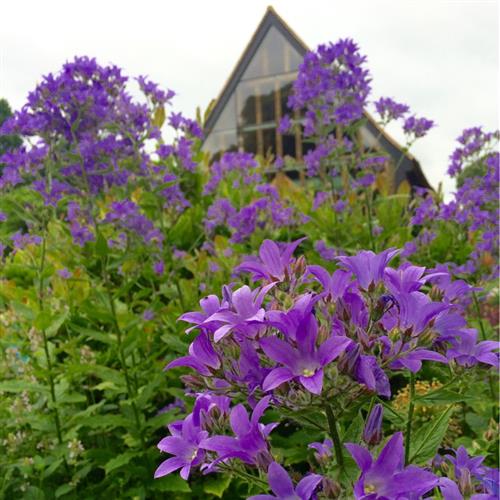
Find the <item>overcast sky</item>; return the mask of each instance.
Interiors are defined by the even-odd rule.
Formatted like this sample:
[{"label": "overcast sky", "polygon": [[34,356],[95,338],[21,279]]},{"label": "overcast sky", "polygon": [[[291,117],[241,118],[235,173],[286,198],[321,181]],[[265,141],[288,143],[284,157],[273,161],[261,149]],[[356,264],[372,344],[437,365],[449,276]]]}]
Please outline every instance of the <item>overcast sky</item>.
[{"label": "overcast sky", "polygon": [[[176,91],[175,108],[193,117],[196,106],[205,109],[212,98],[216,97],[263,16],[269,1],[257,0],[140,0],[88,0],[84,2],[49,0],[16,0],[2,3],[0,30],[0,97],[6,97],[14,109],[22,106],[28,93],[45,73],[58,70],[62,63],[76,55],[94,56],[103,64],[111,62],[121,66],[130,77],[145,73],[162,85]],[[435,120],[438,126],[413,149],[433,187],[443,180],[447,192],[454,186],[445,176],[448,156],[454,147],[454,140],[463,128],[481,124],[487,129],[498,128],[499,108],[499,6],[496,0],[302,0],[275,0],[271,5],[310,47],[343,37],[353,37],[367,56],[373,79],[373,97],[391,96],[409,104],[416,113]],[[400,139],[399,130],[391,128],[390,133]]]}]

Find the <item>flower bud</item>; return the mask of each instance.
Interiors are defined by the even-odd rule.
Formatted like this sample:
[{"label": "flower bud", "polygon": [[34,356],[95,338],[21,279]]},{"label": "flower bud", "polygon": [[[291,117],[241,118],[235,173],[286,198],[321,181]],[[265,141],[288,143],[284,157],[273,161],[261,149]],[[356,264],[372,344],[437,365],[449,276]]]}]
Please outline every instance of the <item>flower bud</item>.
[{"label": "flower bud", "polygon": [[383,408],[382,404],[376,404],[373,408],[368,417],[365,426],[362,437],[364,442],[368,445],[375,445],[381,442],[382,434],[382,430]]}]

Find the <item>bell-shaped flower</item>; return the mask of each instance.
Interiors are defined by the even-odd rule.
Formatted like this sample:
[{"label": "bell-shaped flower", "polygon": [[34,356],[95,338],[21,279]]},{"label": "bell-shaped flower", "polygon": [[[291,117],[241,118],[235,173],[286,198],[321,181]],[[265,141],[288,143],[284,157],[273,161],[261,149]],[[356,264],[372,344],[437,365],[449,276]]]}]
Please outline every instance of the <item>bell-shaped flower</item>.
[{"label": "bell-shaped flower", "polygon": [[250,334],[254,331],[254,326],[263,323],[265,316],[265,311],[261,306],[265,296],[270,289],[275,285],[273,283],[266,286],[252,290],[246,285],[231,293],[228,301],[230,305],[222,308],[207,318],[198,326],[203,326],[215,322],[219,325],[214,332],[214,341],[217,342],[236,329],[241,333]]},{"label": "bell-shaped flower", "polygon": [[375,357],[370,355],[365,355],[361,354],[361,346],[352,342],[347,348],[338,363],[340,371],[350,376],[358,382],[366,386],[369,390],[382,396],[391,397],[391,390],[389,380],[383,369],[379,366]]},{"label": "bell-shaped flower", "polygon": [[165,370],[180,366],[189,367],[193,369],[202,375],[208,376],[212,375],[211,369],[216,371],[221,365],[220,360],[211,343],[207,332],[202,331],[194,341],[189,345],[189,355],[178,358],[169,363],[165,368]]},{"label": "bell-shaped flower", "polygon": [[495,367],[499,367],[499,353],[492,351],[497,351],[500,347],[499,341],[487,340],[477,343],[477,331],[474,329],[466,329],[461,336],[451,340],[452,346],[447,350],[446,355],[448,359],[453,359],[460,365],[469,367],[481,363],[487,364]]},{"label": "bell-shaped flower", "polygon": [[450,306],[440,302],[432,302],[427,295],[420,292],[412,292],[408,293],[401,293],[393,295],[397,306],[389,309],[384,315],[381,320],[382,324],[387,331],[391,330],[396,327],[405,332],[409,332],[413,337],[419,334],[426,328],[432,324],[439,314],[448,309]]},{"label": "bell-shaped flower", "polygon": [[414,266],[408,263],[403,263],[398,269],[388,268],[385,269],[384,282],[388,290],[393,294],[414,292],[419,290],[426,282],[441,276],[446,276],[446,273],[436,272],[425,275],[426,268],[424,267]]},{"label": "bell-shaped flower", "polygon": [[371,285],[375,285],[382,281],[388,262],[400,251],[396,249],[390,248],[378,254],[371,251],[360,251],[354,256],[341,256],[336,258],[342,265],[354,274],[361,288],[368,290]]},{"label": "bell-shaped flower", "polygon": [[178,425],[169,425],[169,429],[172,435],[164,438],[158,443],[158,447],[161,451],[169,453],[174,456],[164,461],[156,470],[154,476],[156,478],[161,477],[181,468],[180,476],[187,481],[192,466],[196,466],[202,463],[205,457],[205,451],[200,448],[200,443],[208,436],[208,432],[203,430],[194,423],[193,414],[189,414],[184,420],[180,428]]},{"label": "bell-shaped flower", "polygon": [[415,466],[404,467],[404,450],[402,433],[398,432],[392,436],[381,451],[377,459],[374,459],[368,450],[356,444],[349,443],[345,445],[360,469],[361,473],[354,487],[354,495],[356,499],[392,499],[419,498],[434,488],[438,483],[438,478],[432,473]]},{"label": "bell-shaped flower", "polygon": [[265,425],[259,422],[269,404],[271,397],[267,396],[260,400],[255,407],[250,418],[247,411],[243,405],[239,404],[231,410],[230,419],[230,425],[236,437],[221,435],[209,437],[200,443],[200,447],[206,450],[212,451],[218,453],[218,459],[208,468],[212,468],[217,463],[230,458],[237,458],[248,464],[257,465],[261,465],[265,462],[269,463],[270,459],[269,447],[267,442],[267,438],[270,433],[278,424],[274,423]]},{"label": "bell-shaped flower", "polygon": [[280,282],[290,277],[291,271],[291,265],[294,261],[293,257],[293,253],[299,244],[307,238],[302,238],[290,243],[282,243],[278,245],[276,242],[266,239],[261,245],[259,251],[259,258],[248,257],[234,270],[237,272],[251,272],[253,280],[265,280],[273,282]]},{"label": "bell-shaped flower", "polygon": [[221,309],[225,304],[220,302],[219,298],[215,295],[210,295],[200,300],[200,305],[203,311],[204,312],[195,311],[186,313],[180,316],[179,320],[194,324],[194,325],[186,330],[186,333],[188,333],[202,324],[207,330],[211,325],[206,319]]},{"label": "bell-shaped flower", "polygon": [[317,281],[323,286],[323,292],[320,294],[321,298],[329,299],[335,301],[340,297],[341,297],[351,284],[351,273],[347,271],[339,269],[332,274],[319,265],[311,265],[307,267],[307,271],[315,277]]},{"label": "bell-shaped flower", "polygon": [[306,476],[294,487],[292,480],[284,468],[274,461],[269,465],[268,472],[268,480],[270,488],[274,495],[264,494],[251,496],[247,500],[308,500],[312,498],[323,477],[317,474],[310,474]]},{"label": "bell-shaped flower", "polygon": [[275,336],[262,338],[260,342],[261,347],[269,358],[283,365],[273,369],[265,379],[262,387],[264,391],[269,391],[291,380],[297,380],[309,391],[314,394],[321,394],[323,383],[323,368],[339,356],[352,341],[346,337],[332,335],[317,348],[316,344],[318,333],[318,327],[316,319],[311,312],[303,319],[296,332],[295,346],[289,342],[282,340]]}]

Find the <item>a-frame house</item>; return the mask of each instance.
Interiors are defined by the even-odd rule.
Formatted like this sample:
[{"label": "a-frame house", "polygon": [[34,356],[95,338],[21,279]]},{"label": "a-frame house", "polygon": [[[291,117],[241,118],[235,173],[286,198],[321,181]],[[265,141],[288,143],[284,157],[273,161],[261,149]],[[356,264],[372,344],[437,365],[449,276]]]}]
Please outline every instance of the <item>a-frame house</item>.
[{"label": "a-frame house", "polygon": [[[269,6],[267,11],[210,111],[204,126],[206,138],[202,148],[216,158],[223,152],[241,150],[263,155],[270,153],[274,155],[294,157],[299,163],[311,145],[302,139],[300,129],[290,135],[278,133],[277,127],[282,116],[289,111],[287,101],[300,64],[305,54],[309,49],[276,12]],[[384,151],[391,157],[391,164],[388,169],[389,174],[390,192],[395,190],[403,183],[416,187],[431,188],[417,160],[410,153],[405,153],[400,145],[378,126],[371,116],[365,112],[367,120],[361,131],[359,139],[367,149]]]}]

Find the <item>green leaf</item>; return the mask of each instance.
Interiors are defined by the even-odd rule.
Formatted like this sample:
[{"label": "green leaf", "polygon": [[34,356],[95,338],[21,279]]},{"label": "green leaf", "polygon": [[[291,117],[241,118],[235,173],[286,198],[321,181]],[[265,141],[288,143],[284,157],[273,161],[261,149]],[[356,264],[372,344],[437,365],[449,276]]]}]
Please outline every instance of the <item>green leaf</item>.
[{"label": "green leaf", "polygon": [[351,423],[342,437],[342,442],[346,443],[347,442],[357,443],[360,439],[363,431],[364,425],[364,420],[361,414],[358,413]]},{"label": "green leaf", "polygon": [[116,344],[116,336],[108,332],[105,333],[98,330],[90,329],[92,328],[83,327],[79,325],[74,323],[70,323],[69,328],[73,331],[82,335],[88,338],[94,339],[106,344]]},{"label": "green leaf", "polygon": [[76,423],[80,427],[98,428],[101,429],[123,427],[127,428],[134,425],[133,421],[129,421],[128,419],[120,415],[96,415],[94,416],[90,416],[82,419],[78,419]]},{"label": "green leaf", "polygon": [[53,317],[51,322],[46,329],[46,334],[50,337],[56,334],[67,319],[69,315],[69,311],[64,311],[64,312],[54,317]]},{"label": "green leaf", "polygon": [[206,481],[203,487],[204,493],[211,494],[219,498],[222,498],[222,496],[231,483],[231,477],[228,475],[220,475],[210,479]]},{"label": "green leaf", "polygon": [[65,394],[61,396],[58,400],[59,403],[77,403],[86,402],[87,398],[82,394],[76,393],[68,393],[70,394]]},{"label": "green leaf", "polygon": [[415,401],[420,404],[427,405],[444,405],[464,401],[468,398],[458,393],[444,389],[440,390],[433,391],[428,394],[420,396],[415,398]]},{"label": "green leaf", "polygon": [[107,242],[103,235],[99,232],[97,236],[95,247],[97,255],[101,257],[106,257],[108,253],[108,247]]},{"label": "green leaf", "polygon": [[433,458],[445,435],[448,427],[448,423],[453,410],[453,405],[450,405],[446,410],[441,413],[438,417],[419,428],[412,436],[410,451],[410,463],[422,464]]},{"label": "green leaf", "polygon": [[138,453],[129,451],[115,457],[107,462],[104,468],[106,473],[107,474],[129,463],[132,459],[138,455]]},{"label": "green leaf", "polygon": [[155,488],[159,491],[164,491],[177,492],[190,493],[191,491],[189,484],[185,481],[177,474],[171,474],[155,480],[154,484]]},{"label": "green leaf", "polygon": [[65,484],[58,487],[55,492],[55,497],[58,498],[68,493],[74,489],[75,487],[75,485],[69,484]]},{"label": "green leaf", "polygon": [[152,122],[155,127],[161,128],[165,121],[166,115],[165,108],[164,106],[160,106],[155,109]]},{"label": "green leaf", "polygon": [[25,391],[30,392],[37,392],[48,393],[49,389],[39,384],[29,382],[22,380],[12,380],[8,381],[0,382],[0,391],[16,393]]},{"label": "green leaf", "polygon": [[32,486],[30,486],[26,491],[23,497],[24,500],[45,500],[45,495],[43,491],[39,488]]}]

